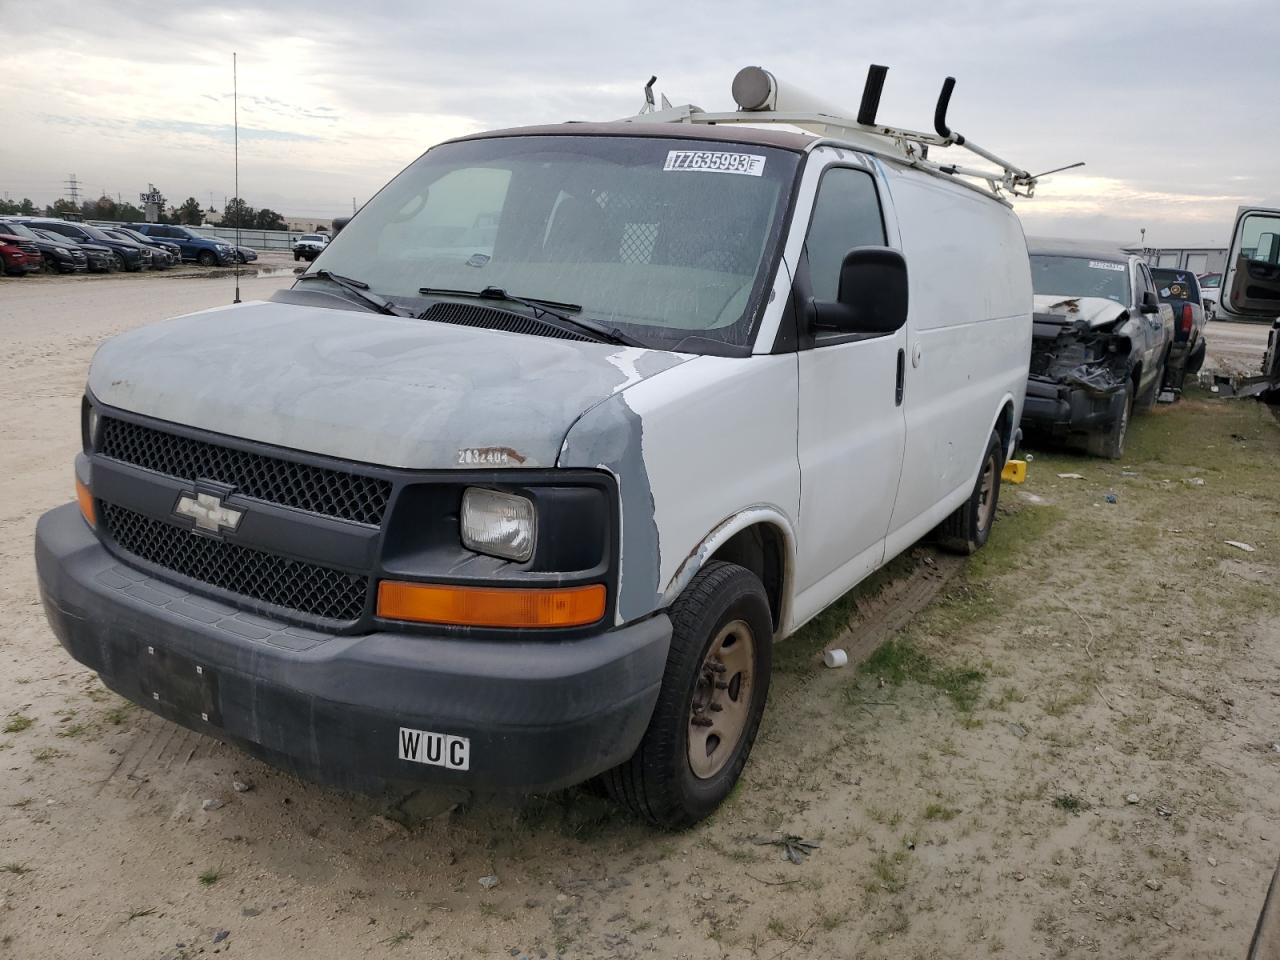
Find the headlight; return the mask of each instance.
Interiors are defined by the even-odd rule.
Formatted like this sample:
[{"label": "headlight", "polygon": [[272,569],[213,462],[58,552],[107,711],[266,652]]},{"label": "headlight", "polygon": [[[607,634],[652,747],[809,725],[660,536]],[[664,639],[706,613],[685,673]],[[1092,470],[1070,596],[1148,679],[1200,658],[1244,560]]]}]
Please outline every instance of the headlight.
[{"label": "headlight", "polygon": [[464,491],[460,518],[461,538],[464,546],[476,552],[521,562],[529,560],[533,552],[536,535],[536,516],[532,502],[525,497],[471,486]]},{"label": "headlight", "polygon": [[69,256],[70,254],[69,250],[65,248],[61,247],[56,247],[55,252],[60,255]]}]

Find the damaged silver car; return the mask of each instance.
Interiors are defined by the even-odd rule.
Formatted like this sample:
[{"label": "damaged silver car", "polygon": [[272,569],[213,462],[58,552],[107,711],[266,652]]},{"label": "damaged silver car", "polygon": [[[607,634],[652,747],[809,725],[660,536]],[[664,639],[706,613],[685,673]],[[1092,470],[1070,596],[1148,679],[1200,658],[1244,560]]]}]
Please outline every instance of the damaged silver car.
[{"label": "damaged silver car", "polygon": [[1090,454],[1116,459],[1122,457],[1129,423],[1134,411],[1152,406],[1163,380],[1174,335],[1174,319],[1171,307],[1160,302],[1150,268],[1139,258],[1102,245],[1057,240],[1028,241],[1035,297],[1032,354],[1022,426],[1026,433],[1084,447]]}]

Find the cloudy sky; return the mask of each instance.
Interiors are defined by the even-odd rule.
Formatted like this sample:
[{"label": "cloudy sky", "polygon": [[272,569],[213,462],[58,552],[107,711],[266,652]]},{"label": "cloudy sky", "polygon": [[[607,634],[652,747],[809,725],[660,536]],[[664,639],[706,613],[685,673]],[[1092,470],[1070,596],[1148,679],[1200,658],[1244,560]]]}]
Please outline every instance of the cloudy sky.
[{"label": "cloudy sky", "polygon": [[1280,197],[1280,5],[1273,0],[1049,2],[1038,0],[921,0],[900,4],[835,2],[631,3],[347,0],[202,4],[123,0],[0,0],[0,194],[48,203],[64,194],[63,181],[74,172],[90,194],[135,196],[152,181],[175,203],[191,195],[206,205],[233,193],[231,150],[231,53],[239,55],[241,193],[249,203],[296,216],[327,217],[349,212],[428,146],[454,135],[484,128],[575,119],[607,119],[636,112],[649,74],[672,101],[730,110],[729,82],[738,67],[757,62],[788,81],[855,110],[869,62],[892,67],[880,115],[885,122],[928,129],[938,86],[947,73],[959,79],[950,115],[953,127],[1035,172],[1086,159],[1085,169],[1045,179],[1036,198],[1017,204],[1029,232],[1134,241],[1145,226],[1149,245],[1223,245],[1238,204]]}]

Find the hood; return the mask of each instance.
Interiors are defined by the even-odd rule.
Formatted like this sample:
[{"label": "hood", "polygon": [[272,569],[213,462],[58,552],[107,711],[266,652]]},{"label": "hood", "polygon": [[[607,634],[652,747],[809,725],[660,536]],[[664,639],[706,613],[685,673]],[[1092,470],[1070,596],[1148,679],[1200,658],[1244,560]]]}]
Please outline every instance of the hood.
[{"label": "hood", "polygon": [[546,467],[555,465],[567,430],[582,413],[613,394],[691,358],[685,355],[605,344],[553,339],[347,310],[279,303],[255,302],[201,312],[122,334],[102,344],[90,367],[89,390],[102,403],[142,415],[254,441],[374,464],[415,469],[440,469],[467,466]]},{"label": "hood", "polygon": [[1090,328],[1099,328],[1128,318],[1128,307],[1106,298],[1092,297],[1066,297],[1058,295],[1034,295],[1034,308],[1035,321],[1071,324],[1083,321]]}]

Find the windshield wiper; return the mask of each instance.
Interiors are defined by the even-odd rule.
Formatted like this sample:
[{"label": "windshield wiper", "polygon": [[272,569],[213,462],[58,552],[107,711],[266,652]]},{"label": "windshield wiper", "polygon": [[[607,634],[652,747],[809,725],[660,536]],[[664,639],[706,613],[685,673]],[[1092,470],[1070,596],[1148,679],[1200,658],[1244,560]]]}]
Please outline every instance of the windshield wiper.
[{"label": "windshield wiper", "polygon": [[538,298],[529,298],[512,295],[502,288],[490,286],[478,291],[425,287],[419,288],[419,294],[426,296],[452,296],[515,303],[531,309],[537,319],[549,316],[591,334],[595,338],[604,342],[637,347],[645,347],[642,342],[615,327],[610,327],[588,318],[574,318],[563,311],[579,312],[583,309],[581,305]]},{"label": "windshield wiper", "polygon": [[350,293],[359,300],[371,306],[380,313],[396,316],[406,316],[401,310],[380,296],[371,292],[367,283],[340,275],[322,269],[317,271],[304,273],[297,278],[297,282],[308,280],[321,279],[332,282]]}]

